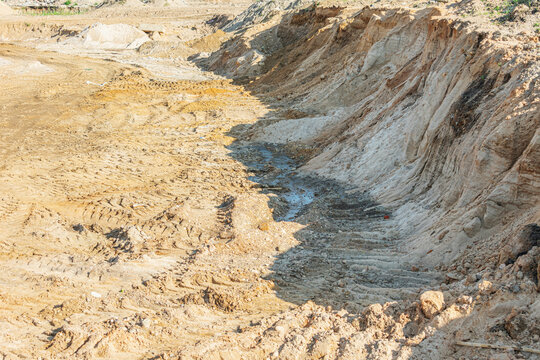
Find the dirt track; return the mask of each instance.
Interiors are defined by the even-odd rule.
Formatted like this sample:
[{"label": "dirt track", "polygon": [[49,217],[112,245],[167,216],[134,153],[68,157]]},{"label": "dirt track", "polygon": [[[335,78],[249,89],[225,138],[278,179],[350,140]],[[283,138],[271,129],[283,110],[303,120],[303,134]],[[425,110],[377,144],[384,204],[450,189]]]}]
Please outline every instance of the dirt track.
[{"label": "dirt track", "polygon": [[[3,172],[6,186],[2,190],[2,220],[6,230],[2,237],[2,271],[10,282],[2,296],[6,320],[17,319],[3,338],[14,353],[30,350],[38,357],[48,336],[47,354],[112,356],[106,339],[113,335],[100,334],[90,341],[83,335],[119,329],[125,332],[125,356],[143,349],[172,350],[205,336],[225,331],[308,300],[339,307],[354,298],[348,309],[359,310],[360,306],[416,294],[416,287],[430,282],[425,275],[404,270],[393,264],[392,239],[369,238],[369,230],[385,225],[382,211],[364,211],[373,205],[368,201],[351,203],[337,195],[345,190],[331,184],[291,178],[295,162],[284,155],[237,141],[242,127],[258,120],[269,110],[244,90],[225,81],[161,81],[143,71],[109,62],[85,59],[74,64],[71,57],[3,45],[0,55],[14,64],[35,60],[47,67],[42,74],[34,73],[6,92],[4,118],[12,120],[4,124]],[[318,201],[311,205],[311,212],[296,220],[301,224],[274,222],[265,193],[274,193],[272,186],[284,187],[303,182],[299,192],[318,191]],[[297,211],[293,192],[288,204],[281,200],[274,208],[291,221],[310,199],[299,202]],[[368,277],[357,286],[340,281],[351,267]],[[139,343],[143,331],[144,346],[135,350],[129,339],[133,328]],[[209,297],[216,312],[198,309]],[[101,344],[95,349],[78,348],[87,341]],[[151,319],[150,330],[140,329],[143,319]],[[319,225],[303,228],[310,218],[317,219]],[[171,330],[171,315],[180,324]],[[293,245],[301,242],[302,248],[286,251]],[[385,286],[379,280],[393,274]],[[273,293],[274,279],[281,289]],[[343,290],[335,292],[336,281]],[[324,207],[331,197],[330,210]],[[91,320],[80,313],[91,313]],[[329,239],[333,249],[326,249]]]},{"label": "dirt track", "polygon": [[[164,316],[162,302],[176,309],[183,294],[196,293],[217,282],[225,289],[236,283],[247,291],[259,283],[250,271],[261,266],[264,260],[250,255],[228,273],[214,267],[218,261],[239,263],[243,256],[213,256],[213,264],[195,264],[207,251],[225,247],[230,216],[222,205],[245,193],[255,193],[244,166],[230,157],[226,148],[234,139],[226,134],[234,125],[252,122],[264,109],[256,99],[226,81],[190,82],[170,82],[151,79],[145,72],[102,61],[82,59],[74,64],[71,57],[3,45],[1,57],[14,62],[39,61],[53,72],[25,77],[3,95],[3,110],[2,217],[2,270],[7,278],[2,295],[5,320],[19,318],[2,339],[14,353],[32,348],[36,355],[41,353],[47,333],[54,334],[61,320],[80,327],[90,319],[75,319],[77,313],[91,311],[93,321],[98,323],[115,318],[149,318],[158,323],[156,316]],[[231,329],[235,321],[223,323],[219,315],[196,317],[194,324],[170,332],[166,338],[156,335],[154,340],[171,349],[194,337],[201,331],[216,332],[210,324],[218,321],[217,329]],[[56,337],[51,350],[64,350]],[[174,316],[192,316],[187,309]],[[107,83],[103,88],[86,82]],[[124,352],[133,351],[128,340]],[[100,293],[103,298],[94,298],[90,292]],[[270,302],[262,308],[274,311]],[[4,83],[10,83],[9,72]],[[160,347],[145,345],[158,351]]]}]

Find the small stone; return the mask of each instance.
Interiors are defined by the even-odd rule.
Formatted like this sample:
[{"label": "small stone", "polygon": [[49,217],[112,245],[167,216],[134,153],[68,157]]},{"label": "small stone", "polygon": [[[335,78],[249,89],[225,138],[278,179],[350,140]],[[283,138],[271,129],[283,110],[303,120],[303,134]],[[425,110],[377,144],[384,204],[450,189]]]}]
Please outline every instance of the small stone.
[{"label": "small stone", "polygon": [[516,275],[518,279],[523,279],[524,275],[522,271],[518,271]]},{"label": "small stone", "polygon": [[427,318],[430,319],[434,316],[438,314],[444,307],[444,296],[442,292],[438,291],[425,291],[420,297],[420,303],[422,311]]},{"label": "small stone", "polygon": [[142,320],[140,324],[143,328],[149,328],[151,325],[151,321],[152,323],[151,319],[147,318],[146,318]]},{"label": "small stone", "polygon": [[94,291],[90,293],[90,295],[96,298],[101,298],[102,296],[100,293],[96,292],[94,292]]},{"label": "small stone", "polygon": [[411,338],[418,334],[419,330],[420,332],[420,327],[417,322],[413,321],[410,321],[404,326],[403,331],[405,337],[407,338]]},{"label": "small stone", "polygon": [[269,229],[269,224],[268,222],[264,222],[260,224],[259,223],[259,227],[258,225],[259,230],[264,231],[268,231]]},{"label": "small stone", "polygon": [[286,330],[284,326],[279,325],[275,327],[275,329],[278,333],[280,337],[282,337],[286,334]]},{"label": "small stone", "polygon": [[511,312],[505,319],[505,329],[512,339],[518,339],[522,337],[522,335],[527,328],[529,322],[526,316],[516,309],[514,308]]},{"label": "small stone", "polygon": [[482,274],[481,273],[477,273],[475,276],[477,281],[481,280],[482,278]]},{"label": "small stone", "polygon": [[75,231],[81,233],[86,230],[84,226],[80,224],[75,224],[77,225],[73,225],[72,228]]},{"label": "small stone", "polygon": [[412,272],[418,272],[420,269],[418,267],[414,266],[412,266],[411,269]]},{"label": "small stone", "polygon": [[478,283],[477,287],[480,294],[487,294],[492,292],[493,287],[491,282],[486,280],[483,280]]},{"label": "small stone", "polygon": [[448,273],[444,276],[446,276],[446,281],[448,282],[452,282],[457,281],[461,278],[455,273]]},{"label": "small stone", "polygon": [[469,304],[469,305],[473,303],[473,298],[471,296],[465,295],[461,295],[456,301],[457,303],[462,304]]},{"label": "small stone", "polygon": [[130,226],[124,231],[126,231],[126,235],[130,241],[134,243],[135,244],[141,244],[145,242],[148,238],[149,237],[136,226]]}]

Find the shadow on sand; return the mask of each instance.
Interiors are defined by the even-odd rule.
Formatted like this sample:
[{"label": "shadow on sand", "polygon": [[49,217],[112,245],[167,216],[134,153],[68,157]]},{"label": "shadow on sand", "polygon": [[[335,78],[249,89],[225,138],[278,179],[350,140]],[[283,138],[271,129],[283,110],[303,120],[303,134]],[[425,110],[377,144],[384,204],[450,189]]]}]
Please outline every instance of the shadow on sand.
[{"label": "shadow on sand", "polygon": [[385,219],[392,211],[374,202],[367,194],[356,190],[352,186],[313,175],[302,175],[297,170],[301,163],[289,156],[285,146],[244,141],[239,133],[247,132],[244,124],[229,133],[238,139],[228,147],[234,159],[244,164],[253,175],[249,179],[256,183],[262,193],[272,195],[269,204],[273,211],[275,221],[293,221],[306,226],[293,234],[300,244],[278,255],[271,268],[273,272],[269,278],[277,285],[277,296],[296,305],[311,300],[320,305],[346,309],[352,312],[360,311],[363,306],[374,303],[396,300],[408,295],[416,296],[418,289],[432,281],[421,272],[405,270],[398,260],[400,243],[396,232],[392,231],[391,220]]}]

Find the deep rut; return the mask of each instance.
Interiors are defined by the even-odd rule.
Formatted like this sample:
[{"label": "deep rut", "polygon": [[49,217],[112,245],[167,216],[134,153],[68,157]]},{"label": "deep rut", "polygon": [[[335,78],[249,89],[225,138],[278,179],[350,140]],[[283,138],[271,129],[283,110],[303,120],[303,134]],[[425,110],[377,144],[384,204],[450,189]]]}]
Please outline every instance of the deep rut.
[{"label": "deep rut", "polygon": [[301,223],[306,226],[293,235],[301,244],[278,256],[272,266],[274,273],[270,278],[276,281],[279,286],[278,295],[291,302],[301,304],[308,300],[358,312],[364,305],[417,297],[419,292],[439,283],[441,279],[439,274],[419,268],[407,262],[402,250],[399,234],[393,228],[391,210],[379,206],[363,194],[355,193],[353,188],[331,181],[300,174],[297,163],[287,155],[284,149],[272,144],[247,144],[233,146],[233,157],[243,162],[253,174],[250,179],[256,182],[263,193],[275,195],[281,200],[274,203],[274,221],[289,221]]}]

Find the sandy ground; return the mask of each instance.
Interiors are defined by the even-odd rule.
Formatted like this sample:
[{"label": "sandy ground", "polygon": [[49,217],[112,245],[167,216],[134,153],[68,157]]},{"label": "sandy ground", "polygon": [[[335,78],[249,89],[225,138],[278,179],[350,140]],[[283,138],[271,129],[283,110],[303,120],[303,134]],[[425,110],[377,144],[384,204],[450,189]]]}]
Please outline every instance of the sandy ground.
[{"label": "sandy ground", "polygon": [[[249,3],[202,3],[188,7],[174,8],[118,5],[75,16],[27,17],[5,13],[0,26],[0,146],[0,355],[5,359],[129,359],[204,358],[208,359],[453,358],[532,358],[529,352],[465,349],[455,346],[455,339],[493,341],[533,347],[539,342],[537,284],[518,276],[517,268],[504,276],[498,262],[480,268],[493,252],[487,251],[476,263],[462,247],[461,269],[442,255],[430,255],[433,243],[412,248],[402,241],[416,219],[403,212],[425,214],[436,206],[424,200],[422,211],[377,198],[377,179],[399,172],[379,161],[380,174],[365,181],[370,164],[360,169],[339,159],[342,153],[364,165],[363,155],[338,148],[352,144],[369,149],[369,140],[347,136],[358,125],[353,102],[373,95],[356,91],[347,74],[363,68],[352,61],[329,70],[314,59],[327,50],[330,63],[346,58],[347,50],[362,57],[376,41],[415,17],[406,13],[356,15],[361,4],[339,16],[335,9],[293,18],[300,30],[286,24],[274,31],[281,17],[236,36],[206,23],[215,15],[237,16]],[[523,126],[519,176],[530,170],[532,178],[518,200],[528,206],[519,224],[538,220],[534,132],[538,130],[537,83],[530,81],[530,92],[512,94],[520,110],[513,113]],[[515,73],[536,72],[534,21],[528,13],[526,36],[509,26],[505,33],[528,39],[505,38],[511,44],[530,42],[519,60],[508,65]],[[372,88],[399,91],[412,71],[402,63],[404,70],[394,77],[392,66],[363,76],[384,78],[385,83]],[[131,25],[119,38],[101,32],[108,40],[87,41],[85,28],[96,23]],[[350,43],[355,30],[369,28],[366,18],[376,24],[361,44]],[[439,246],[455,256],[457,239]],[[469,38],[455,36],[460,47],[475,46]],[[438,243],[450,232],[439,224]],[[454,68],[440,71],[463,73],[461,59]],[[300,49],[285,48],[297,40],[305,41]],[[395,107],[406,117],[409,103]],[[380,93],[381,107],[393,98]],[[502,54],[503,45],[485,53]],[[446,35],[444,25],[429,26]],[[512,80],[509,86],[520,86],[526,80]],[[387,135],[396,142],[402,130]],[[362,183],[373,187],[374,195],[362,188]],[[336,29],[336,37],[329,40],[326,34]],[[448,224],[459,217],[450,212]],[[318,47],[334,44],[339,50]],[[509,239],[517,230],[505,232]]]},{"label": "sandy ground", "polygon": [[[2,269],[5,273],[2,294],[3,343],[8,354],[30,354],[35,357],[64,351],[69,342],[60,344],[57,332],[66,325],[85,328],[88,333],[110,330],[101,326],[111,321],[132,322],[118,327],[127,334],[145,332],[143,344],[127,342],[121,349],[97,350],[103,356],[110,356],[117,351],[129,358],[135,354],[174,348],[198,339],[201,333],[209,334],[231,329],[239,324],[285,306],[276,298],[260,300],[256,297],[267,295],[271,285],[255,276],[268,268],[272,256],[233,251],[240,245],[228,244],[229,207],[234,207],[236,198],[247,195],[260,196],[247,177],[246,167],[232,158],[226,147],[234,140],[227,134],[233,126],[254,121],[265,108],[255,99],[226,81],[174,82],[153,79],[146,71],[102,61],[66,56],[3,45],[1,51],[3,71],[2,80],[8,89],[2,95],[2,160]],[[224,290],[236,284],[253,299],[244,310],[225,322],[219,314],[189,303],[202,299],[202,292],[218,287]],[[222,304],[218,299],[227,296],[220,290],[215,294],[221,311],[228,310],[227,300]],[[83,355],[82,343],[67,350],[67,354]],[[270,237],[250,223],[261,240]],[[146,328],[138,327],[139,318],[152,323]],[[179,318],[175,327],[162,316]],[[231,254],[208,257],[216,249]],[[190,293],[194,300],[181,300]]]}]

